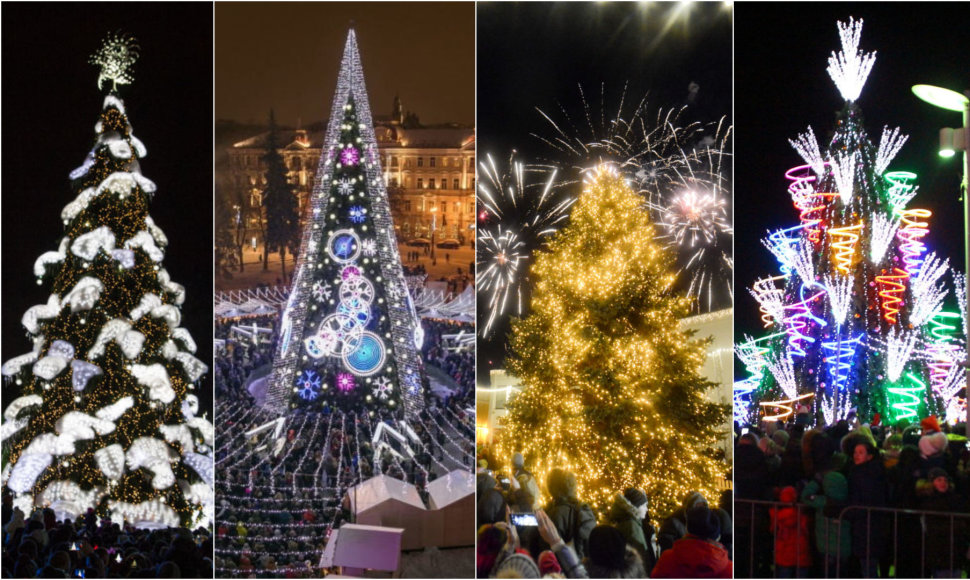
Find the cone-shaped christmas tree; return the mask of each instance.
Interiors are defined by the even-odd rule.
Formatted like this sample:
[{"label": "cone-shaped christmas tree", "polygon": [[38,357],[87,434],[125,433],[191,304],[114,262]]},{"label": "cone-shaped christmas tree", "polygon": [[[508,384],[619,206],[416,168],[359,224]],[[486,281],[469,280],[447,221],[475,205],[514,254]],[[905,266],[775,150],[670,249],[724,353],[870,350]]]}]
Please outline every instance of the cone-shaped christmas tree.
[{"label": "cone-shaped christmas tree", "polygon": [[[857,101],[876,57],[859,49],[862,20],[838,24],[842,50],[830,56],[828,71],[845,101],[831,140],[822,148],[811,128],[790,142],[807,163],[788,171],[789,191],[800,218],[799,225],[770,233],[763,243],[780,261],[781,275],[757,280],[750,292],[760,303],[768,336],[739,344],[736,351],[751,375],[735,385],[735,413],[740,418],[786,418],[797,405],[806,405],[820,423],[829,424],[844,418],[855,408],[861,420],[870,421],[879,413],[884,423],[913,422],[929,414],[944,414],[953,421],[963,415],[964,358],[966,306],[960,299],[966,293],[958,289],[953,307],[946,308],[948,262],[929,252],[923,239],[928,233],[929,211],[910,204],[916,194],[915,173],[889,170],[889,165],[907,138],[885,127],[878,144],[869,141]],[[952,272],[956,286],[965,287],[964,277]]]},{"label": "cone-shaped christmas tree", "polygon": [[354,29],[348,33],[331,114],[310,202],[292,289],[282,317],[281,332],[266,403],[280,413],[293,408],[324,409],[399,409],[403,405],[410,414],[423,406],[423,369],[418,351],[423,338],[404,278],[389,208]]},{"label": "cone-shaped christmas tree", "polygon": [[585,188],[570,216],[570,224],[558,232],[546,252],[538,256],[530,272],[535,281],[530,316],[513,323],[509,369],[527,388],[511,402],[499,445],[503,457],[520,450],[540,481],[556,466],[576,473],[579,485],[578,497],[604,508],[616,493],[633,486],[646,490],[657,513],[671,513],[689,490],[696,490],[713,499],[726,466],[713,457],[720,427],[728,416],[728,408],[710,402],[704,394],[714,385],[698,373],[706,357],[706,341],[690,339],[690,333],[678,330],[677,320],[690,314],[690,299],[671,295],[674,256],[661,247],[642,201],[616,174],[603,167]]},{"label": "cone-shaped christmas tree", "polygon": [[213,427],[209,421],[198,416],[198,399],[190,392],[208,368],[194,356],[195,342],[179,321],[184,292],[161,265],[167,240],[147,212],[156,185],[140,173],[139,161],[147,152],[133,132],[114,86],[131,82],[130,68],[139,52],[132,38],[111,35],[91,61],[101,66],[100,86],[107,79],[112,85],[96,127],[96,143],[81,166],[70,174],[77,196],[61,212],[66,232],[57,249],[39,256],[34,268],[38,284],[52,287],[46,304],[31,307],[21,320],[33,342],[33,352],[10,359],[3,366],[4,379],[16,382],[22,394],[5,408],[3,426],[3,484],[15,494],[15,504],[28,514],[37,506],[51,506],[60,518],[75,518],[93,507],[101,516],[143,527],[206,525],[211,516]]}]

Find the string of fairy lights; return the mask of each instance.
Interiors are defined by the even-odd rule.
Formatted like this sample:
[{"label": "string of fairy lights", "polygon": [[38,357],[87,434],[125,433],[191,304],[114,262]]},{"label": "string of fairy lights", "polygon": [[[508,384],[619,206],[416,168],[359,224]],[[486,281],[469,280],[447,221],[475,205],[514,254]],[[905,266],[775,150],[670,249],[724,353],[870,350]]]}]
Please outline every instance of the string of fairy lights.
[{"label": "string of fairy lights", "polygon": [[750,291],[759,303],[768,337],[748,337],[735,349],[749,375],[734,384],[735,415],[751,421],[786,419],[804,404],[817,424],[832,424],[854,413],[866,422],[879,415],[885,424],[913,423],[932,413],[954,423],[965,416],[965,368],[960,365],[966,345],[966,324],[953,324],[959,316],[949,304],[951,289],[962,312],[962,275],[950,269],[949,262],[928,248],[930,210],[909,205],[917,196],[916,173],[888,169],[908,138],[897,129],[884,127],[878,143],[869,140],[858,102],[876,55],[861,49],[862,20],[837,22],[841,48],[830,57],[828,73],[845,101],[830,142],[823,148],[811,127],[790,142],[806,164],[787,171],[789,190],[800,224],[770,233],[763,243],[778,260],[781,275],[758,280]]},{"label": "string of fairy lights", "polygon": [[554,466],[577,474],[577,495],[603,511],[615,494],[630,486],[646,490],[655,513],[671,513],[690,490],[715,498],[727,467],[713,453],[728,409],[708,402],[704,392],[713,385],[698,374],[707,356],[705,341],[693,340],[669,323],[690,314],[689,298],[672,293],[673,276],[668,253],[657,240],[655,229],[640,199],[614,170],[602,166],[589,175],[567,225],[550,241],[548,251],[536,257],[532,272],[535,282],[530,316],[514,324],[507,369],[527,387],[511,401],[497,452],[503,457],[521,451],[545,494],[545,478]]}]

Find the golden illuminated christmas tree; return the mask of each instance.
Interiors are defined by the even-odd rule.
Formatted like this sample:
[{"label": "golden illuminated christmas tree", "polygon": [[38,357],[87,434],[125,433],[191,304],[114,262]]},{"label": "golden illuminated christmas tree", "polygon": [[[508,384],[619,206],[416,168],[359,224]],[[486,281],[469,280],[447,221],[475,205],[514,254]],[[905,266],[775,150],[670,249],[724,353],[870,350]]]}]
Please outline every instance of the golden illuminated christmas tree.
[{"label": "golden illuminated christmas tree", "polygon": [[690,314],[690,299],[672,294],[674,257],[660,245],[642,201],[610,167],[602,167],[589,178],[565,228],[558,233],[530,270],[535,282],[530,315],[513,323],[508,369],[526,388],[510,404],[498,451],[505,457],[518,450],[541,483],[555,466],[576,473],[579,499],[603,509],[615,494],[632,485],[647,490],[653,514],[673,512],[688,491],[697,490],[713,500],[726,467],[714,456],[719,430],[730,408],[710,402],[704,394],[715,385],[698,374],[706,356],[707,340],[691,339],[691,332],[679,330],[678,320]]}]

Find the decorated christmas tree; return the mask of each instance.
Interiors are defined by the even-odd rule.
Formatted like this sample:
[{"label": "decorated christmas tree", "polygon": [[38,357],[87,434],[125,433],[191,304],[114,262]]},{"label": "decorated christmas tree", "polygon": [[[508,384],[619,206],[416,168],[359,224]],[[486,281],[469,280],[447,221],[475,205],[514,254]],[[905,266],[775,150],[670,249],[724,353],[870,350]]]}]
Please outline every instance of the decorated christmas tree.
[{"label": "decorated christmas tree", "polygon": [[111,83],[95,128],[96,142],[82,165],[69,175],[77,197],[65,206],[61,215],[66,231],[57,248],[40,256],[33,267],[38,284],[52,288],[47,302],[28,309],[21,320],[33,343],[32,351],[4,362],[2,376],[17,385],[21,395],[5,406],[3,428],[3,485],[15,494],[14,504],[28,515],[35,507],[50,506],[60,518],[76,518],[92,507],[100,516],[142,527],[207,525],[212,511],[213,425],[198,414],[198,399],[191,391],[209,369],[192,354],[196,347],[188,331],[180,325],[184,288],[172,280],[162,265],[167,238],[147,212],[157,186],[141,174],[139,160],[147,155],[145,145],[134,135],[116,86],[132,82],[131,68],[140,52],[132,37],[110,35],[91,61],[102,69],[97,84]]},{"label": "decorated christmas tree", "polygon": [[520,450],[538,479],[543,480],[554,466],[576,473],[579,498],[604,508],[615,494],[632,485],[646,490],[656,514],[673,512],[688,491],[699,491],[709,498],[716,497],[717,482],[727,469],[715,456],[718,433],[730,410],[708,400],[704,394],[715,385],[698,374],[706,358],[706,342],[678,329],[678,320],[690,314],[691,299],[672,294],[674,256],[663,248],[640,197],[610,168],[604,166],[588,181],[571,214],[570,223],[556,234],[546,251],[536,258],[530,274],[535,279],[530,315],[513,323],[508,369],[526,388],[510,402],[498,450],[503,457]]},{"label": "decorated christmas tree", "polygon": [[[828,72],[845,101],[830,141],[820,146],[812,127],[790,142],[806,163],[787,172],[788,190],[799,216],[799,224],[772,232],[762,242],[780,262],[780,274],[755,281],[750,291],[760,304],[767,335],[738,344],[736,352],[749,371],[749,377],[735,384],[735,415],[746,420],[787,418],[797,406],[806,405],[818,423],[830,424],[848,416],[853,409],[864,422],[879,416],[883,422],[917,421],[928,414],[944,415],[952,421],[965,416],[965,369],[958,363],[964,359],[966,330],[965,279],[949,269],[948,261],[929,250],[925,242],[931,212],[913,203],[917,192],[915,173],[889,170],[892,161],[907,139],[898,129],[884,128],[877,144],[866,133],[858,100],[876,57],[859,49],[863,21],[839,22],[841,51],[830,56]],[[948,272],[957,288],[953,299],[946,285]]]},{"label": "decorated christmas tree", "polygon": [[311,198],[290,297],[282,315],[281,334],[266,402],[279,413],[293,408],[374,410],[378,409],[417,411],[422,407],[425,380],[419,352],[423,337],[404,279],[393,226],[354,31],[349,30],[330,118]]}]

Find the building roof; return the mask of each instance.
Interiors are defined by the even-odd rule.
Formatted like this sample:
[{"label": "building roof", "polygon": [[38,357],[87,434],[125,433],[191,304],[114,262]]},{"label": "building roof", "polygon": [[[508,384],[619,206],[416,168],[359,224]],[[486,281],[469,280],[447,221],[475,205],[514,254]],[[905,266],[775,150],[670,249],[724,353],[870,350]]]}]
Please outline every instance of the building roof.
[{"label": "building roof", "polygon": [[[388,124],[382,124],[375,127],[379,147],[436,148],[474,148],[475,128],[463,127],[452,127],[404,128],[400,126]],[[278,130],[278,139],[285,149],[321,149],[324,138],[325,131],[287,130]],[[265,148],[268,135],[267,131],[233,144],[232,149]],[[305,134],[308,144],[299,139]]]}]

